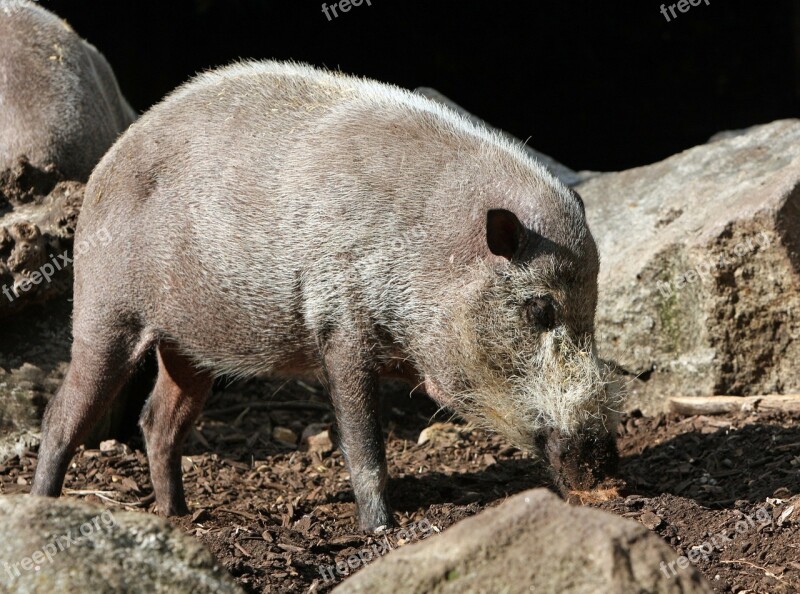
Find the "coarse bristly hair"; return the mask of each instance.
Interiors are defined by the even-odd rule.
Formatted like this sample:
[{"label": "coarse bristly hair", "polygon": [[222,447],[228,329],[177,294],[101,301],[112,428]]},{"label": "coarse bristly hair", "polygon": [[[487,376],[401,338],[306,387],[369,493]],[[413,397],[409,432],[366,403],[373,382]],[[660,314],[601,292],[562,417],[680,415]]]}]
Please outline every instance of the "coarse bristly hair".
[{"label": "coarse bristly hair", "polygon": [[450,394],[452,409],[480,427],[499,432],[522,449],[533,449],[537,434],[544,429],[555,429],[565,436],[613,433],[622,399],[622,393],[609,367],[597,357],[591,332],[578,335],[563,323],[548,331],[539,331],[522,317],[522,304],[532,296],[544,293],[559,295],[558,274],[554,267],[526,265],[499,273],[486,266],[479,267],[477,286],[473,290],[481,294],[480,298],[465,299],[438,322],[436,346],[432,343],[426,359],[435,363],[434,382]]}]

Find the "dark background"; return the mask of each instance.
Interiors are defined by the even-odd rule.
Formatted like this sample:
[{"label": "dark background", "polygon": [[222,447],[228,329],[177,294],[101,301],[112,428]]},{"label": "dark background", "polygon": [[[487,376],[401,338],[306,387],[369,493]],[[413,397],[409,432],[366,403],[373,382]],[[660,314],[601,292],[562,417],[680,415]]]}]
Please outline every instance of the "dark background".
[{"label": "dark background", "polygon": [[124,93],[140,112],[198,71],[240,58],[294,59],[379,79],[406,87],[433,86],[478,115],[576,169],[614,170],[649,163],[707,140],[713,133],[800,115],[800,0],[708,0],[668,23],[660,12],[661,1],[641,0],[618,3],[600,0],[463,0],[373,0],[327,21],[320,0],[174,0],[126,2],[105,0],[44,0],[42,4],[69,20],[75,29],[104,53],[114,67]]}]

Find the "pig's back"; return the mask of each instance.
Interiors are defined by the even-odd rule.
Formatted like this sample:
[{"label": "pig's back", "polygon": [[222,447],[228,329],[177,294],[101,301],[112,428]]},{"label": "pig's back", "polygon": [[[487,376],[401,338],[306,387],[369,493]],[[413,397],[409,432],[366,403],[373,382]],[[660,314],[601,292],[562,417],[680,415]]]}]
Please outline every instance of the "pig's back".
[{"label": "pig's back", "polygon": [[[331,249],[324,241],[348,233],[351,243],[376,239],[374,225],[396,216],[401,226],[418,223],[432,198],[432,191],[459,166],[478,177],[475,162],[491,162],[486,146],[525,173],[543,175],[518,149],[486,130],[474,127],[449,110],[397,87],[289,63],[259,62],[240,64],[203,74],[170,95],[133,125],[99,164],[89,184],[82,219],[112,220],[134,213],[138,220],[182,225],[231,237],[252,232],[251,237],[269,238],[260,245],[268,251],[291,252],[298,243],[297,233],[312,233],[315,239],[300,249],[315,257]],[[462,208],[464,215],[473,215],[474,205],[460,202],[457,196],[452,204],[436,204],[454,218]],[[490,173],[501,175],[499,167]]]}]

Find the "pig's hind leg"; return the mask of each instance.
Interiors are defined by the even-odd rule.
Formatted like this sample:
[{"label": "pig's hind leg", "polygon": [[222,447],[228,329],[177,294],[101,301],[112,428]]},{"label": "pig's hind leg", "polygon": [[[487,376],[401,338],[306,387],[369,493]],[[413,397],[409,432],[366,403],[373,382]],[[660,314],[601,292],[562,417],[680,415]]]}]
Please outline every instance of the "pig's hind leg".
[{"label": "pig's hind leg", "polygon": [[75,450],[102,415],[106,412],[152,342],[140,329],[116,316],[97,312],[82,317],[76,313],[70,365],[60,388],[46,408],[42,425],[42,438],[31,493],[37,495],[56,497],[60,495],[68,466]]},{"label": "pig's hind leg", "polygon": [[155,387],[143,411],[140,422],[145,437],[152,481],[159,511],[166,516],[188,514],[183,487],[181,465],[181,445],[200,413],[211,388],[213,377],[209,372],[199,369],[171,343],[162,342],[158,348],[158,375]]}]

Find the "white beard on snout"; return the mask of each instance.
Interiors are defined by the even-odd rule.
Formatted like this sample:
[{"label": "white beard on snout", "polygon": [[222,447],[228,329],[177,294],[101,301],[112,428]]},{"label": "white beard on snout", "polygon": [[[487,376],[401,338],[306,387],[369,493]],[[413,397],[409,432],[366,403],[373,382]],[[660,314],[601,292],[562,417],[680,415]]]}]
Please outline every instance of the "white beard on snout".
[{"label": "white beard on snout", "polygon": [[[436,359],[441,365],[437,383],[450,388],[452,408],[477,426],[500,433],[516,446],[536,453],[536,436],[546,429],[555,429],[564,437],[591,433],[599,436],[614,430],[621,397],[609,368],[598,359],[589,340],[584,344],[577,344],[563,327],[540,333],[519,327],[519,321],[500,315],[454,319],[450,331],[455,338],[437,353]],[[484,323],[475,323],[476,318]]]}]

